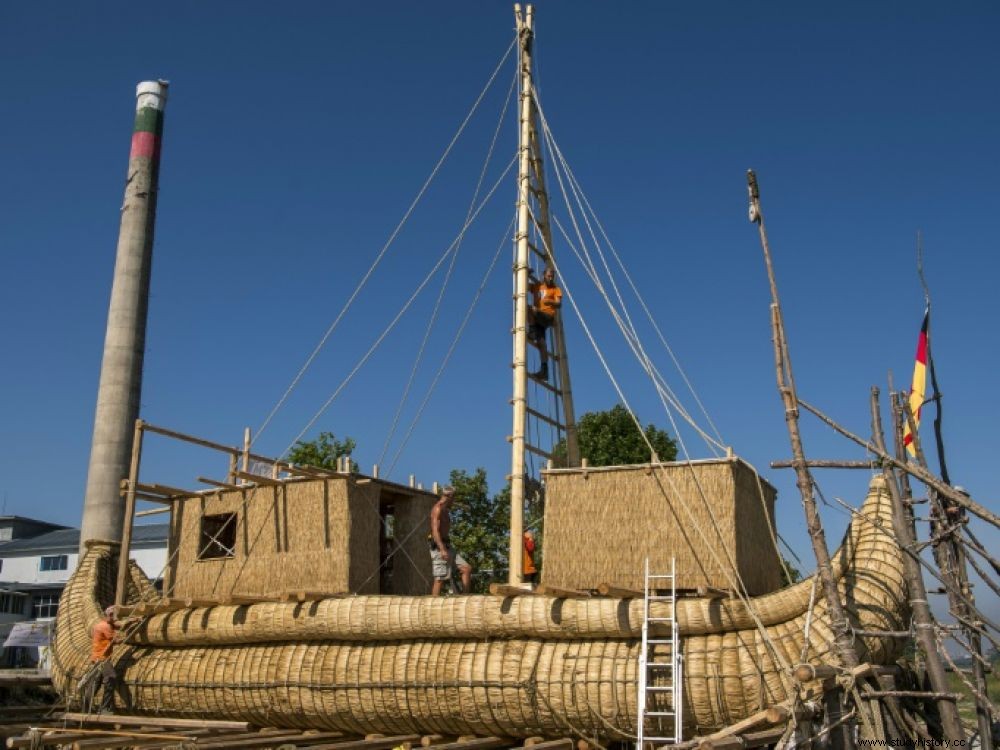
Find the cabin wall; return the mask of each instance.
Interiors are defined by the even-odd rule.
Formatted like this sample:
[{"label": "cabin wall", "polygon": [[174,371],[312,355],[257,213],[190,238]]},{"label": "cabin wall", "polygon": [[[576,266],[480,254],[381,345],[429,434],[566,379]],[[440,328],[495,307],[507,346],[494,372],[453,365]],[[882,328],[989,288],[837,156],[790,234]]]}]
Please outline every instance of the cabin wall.
[{"label": "cabin wall", "polygon": [[363,594],[379,594],[379,572],[380,558],[379,541],[381,519],[379,512],[379,489],[377,485],[370,483],[359,485],[352,482],[349,487],[347,507],[348,511],[348,537],[336,539],[335,544],[341,546],[348,541],[349,559],[344,561],[349,563],[348,586],[341,590]]},{"label": "cabin wall", "polygon": [[[335,593],[349,591],[350,573],[348,546],[353,524],[363,528],[364,512],[351,514],[346,478],[284,483],[280,486],[227,490],[208,496],[191,498],[176,503],[171,536],[171,552],[178,551],[171,575],[172,595],[200,598],[219,598],[228,595],[266,596],[297,589]],[[233,557],[199,559],[202,516],[237,513],[236,544]]]},{"label": "cabin wall", "polygon": [[750,593],[754,595],[776,590],[782,586],[781,565],[776,546],[775,504],[777,491],[763,480],[758,481],[758,475],[749,467],[742,464],[735,464],[734,476],[736,496],[736,544],[737,566]]},{"label": "cabin wall", "polygon": [[405,502],[395,502],[395,518],[394,539],[395,545],[398,549],[393,556],[392,586],[390,591],[383,593],[417,595],[429,593],[433,580],[431,563],[427,536],[430,530],[429,516],[437,498],[430,495],[414,495]]},{"label": "cabin wall", "polygon": [[[404,549],[393,556],[393,591],[383,593],[418,594],[429,592],[431,576],[426,540],[429,512],[436,498],[426,493],[388,492],[380,482],[346,476],[285,482],[280,485],[221,491],[176,502],[171,524],[169,570],[165,577],[168,596],[218,600],[230,595],[267,597],[291,591],[380,594],[380,505],[383,491],[391,495],[395,511],[395,532]],[[203,516],[236,513],[236,540],[233,557],[199,559]]]},{"label": "cabin wall", "polygon": [[[732,558],[753,595],[777,589],[775,574],[767,569],[777,567],[777,556],[756,541],[768,524],[753,514],[764,517],[754,480],[754,495],[739,499],[736,493],[746,494],[748,485],[744,473],[753,476],[753,470],[741,461],[724,459],[716,461],[616,467],[586,470],[545,472],[546,496],[542,583],[557,587],[592,590],[602,583],[642,591],[644,562],[648,557],[651,573],[669,573],[672,556],[676,559],[677,588],[690,589],[706,586],[732,589]],[[749,532],[754,540],[740,541]]]}]

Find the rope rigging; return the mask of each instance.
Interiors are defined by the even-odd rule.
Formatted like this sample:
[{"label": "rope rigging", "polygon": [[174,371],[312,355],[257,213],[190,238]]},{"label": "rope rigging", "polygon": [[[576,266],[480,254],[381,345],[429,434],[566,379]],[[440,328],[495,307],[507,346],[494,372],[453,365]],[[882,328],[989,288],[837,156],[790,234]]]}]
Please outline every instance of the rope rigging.
[{"label": "rope rigging", "polygon": [[500,185],[516,162],[516,156],[508,165],[470,218],[461,229],[459,235],[455,238],[403,306],[356,365],[286,448],[282,455],[286,455],[324,413],[378,348],[430,281],[444,262],[454,251],[464,233],[491,199]]},{"label": "rope rigging", "polygon": [[[407,400],[431,334],[438,318],[440,308],[462,245],[465,233],[464,228],[459,237],[459,243],[450,262],[430,317],[429,322],[395,413],[378,460],[379,465],[383,463],[398,424],[402,411]],[[516,87],[517,78],[515,75],[503,105],[466,214],[466,227],[475,208],[490,162],[491,163],[498,137]]]},{"label": "rope rigging", "polygon": [[254,435],[254,440],[258,439],[287,400],[365,286],[419,203],[449,155],[474,114],[517,43],[516,35],[490,76],[487,82],[429,175],[397,225],[376,256],[372,264],[362,277],[355,289],[310,354],[283,394],[276,403]]}]

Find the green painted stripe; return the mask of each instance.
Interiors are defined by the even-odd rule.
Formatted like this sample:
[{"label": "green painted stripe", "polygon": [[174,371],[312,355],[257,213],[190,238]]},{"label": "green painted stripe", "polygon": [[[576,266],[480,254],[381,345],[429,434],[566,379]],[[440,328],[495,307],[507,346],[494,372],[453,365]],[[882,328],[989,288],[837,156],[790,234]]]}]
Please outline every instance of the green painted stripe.
[{"label": "green painted stripe", "polygon": [[134,126],[134,132],[151,132],[158,136],[162,135],[163,123],[163,112],[153,107],[146,107],[137,111]]}]

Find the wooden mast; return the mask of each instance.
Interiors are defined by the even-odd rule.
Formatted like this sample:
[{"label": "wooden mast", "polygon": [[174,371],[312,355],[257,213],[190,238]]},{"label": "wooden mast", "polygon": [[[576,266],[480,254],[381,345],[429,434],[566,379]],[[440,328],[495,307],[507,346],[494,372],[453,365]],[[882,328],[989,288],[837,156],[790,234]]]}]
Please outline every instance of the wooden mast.
[{"label": "wooden mast", "polygon": [[533,8],[528,4],[523,15],[520,4],[514,5],[520,49],[519,64],[521,83],[519,118],[519,157],[515,275],[515,308],[513,374],[513,409],[511,481],[511,514],[508,582],[515,586],[523,584],[523,538],[525,487],[525,438],[527,415],[527,306],[529,259],[529,216],[531,152],[532,102],[531,52]]},{"label": "wooden mast", "polygon": [[[564,431],[567,466],[578,466],[580,461],[565,339],[559,313],[553,326],[554,356],[558,376],[555,387],[546,382],[541,385],[556,394],[562,405],[562,421],[540,416],[538,412],[528,408],[528,341],[527,334],[530,256],[533,251],[554,269],[548,195],[545,188],[538,122],[538,112],[534,97],[532,74],[533,6],[516,4],[514,8],[519,40],[519,67],[521,79],[519,109],[519,162],[516,234],[515,293],[513,368],[513,411],[511,480],[511,520],[508,581],[511,586],[523,585],[523,541],[527,467],[526,456],[528,451],[544,457],[551,457],[551,453],[527,442],[528,413]],[[542,248],[532,246],[530,240],[533,227],[541,237]],[[532,212],[532,197],[536,202]]]}]

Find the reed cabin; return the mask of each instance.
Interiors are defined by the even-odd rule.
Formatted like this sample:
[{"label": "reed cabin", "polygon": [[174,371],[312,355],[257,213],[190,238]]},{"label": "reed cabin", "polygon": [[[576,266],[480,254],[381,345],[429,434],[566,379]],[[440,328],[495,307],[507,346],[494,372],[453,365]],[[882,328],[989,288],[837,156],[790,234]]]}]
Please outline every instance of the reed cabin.
[{"label": "reed cabin", "polygon": [[426,594],[432,579],[427,543],[430,511],[437,497],[424,490],[350,473],[315,477],[289,477],[193,495],[174,501],[169,543],[171,565],[165,576],[166,588],[174,597],[211,600],[229,597],[268,598],[294,591],[330,594]]},{"label": "reed cabin", "polygon": [[733,569],[741,576],[750,596],[772,592],[782,585],[781,566],[775,544],[774,506],[777,492],[743,459],[730,458],[639,465],[551,469],[543,472],[546,489],[545,498],[542,582],[548,587],[583,590],[599,588],[602,584],[642,592],[645,561],[648,557],[650,573],[670,573],[671,557],[676,560],[676,588],[693,592],[703,589],[733,590]]}]

